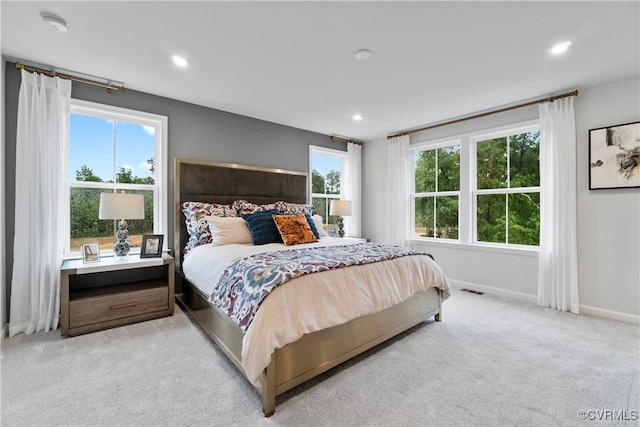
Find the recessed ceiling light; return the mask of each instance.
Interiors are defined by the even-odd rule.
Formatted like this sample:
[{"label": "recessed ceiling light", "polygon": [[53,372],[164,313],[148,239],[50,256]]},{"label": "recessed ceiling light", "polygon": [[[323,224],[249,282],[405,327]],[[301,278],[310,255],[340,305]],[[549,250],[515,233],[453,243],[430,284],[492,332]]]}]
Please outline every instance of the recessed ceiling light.
[{"label": "recessed ceiling light", "polygon": [[563,53],[566,52],[571,45],[573,43],[570,41],[565,41],[555,45],[548,49],[548,52],[553,55],[558,55]]},{"label": "recessed ceiling light", "polygon": [[371,57],[372,53],[370,50],[366,49],[359,49],[354,53],[354,57],[359,60],[365,60]]},{"label": "recessed ceiling light", "polygon": [[54,31],[61,32],[67,32],[68,28],[67,22],[63,19],[55,15],[47,13],[41,14],[43,22],[50,26]]},{"label": "recessed ceiling light", "polygon": [[360,121],[364,118],[363,117],[361,114],[357,113],[352,116],[352,119],[355,121]]},{"label": "recessed ceiling light", "polygon": [[182,68],[187,67],[190,63],[190,61],[186,58],[182,56],[178,55],[175,55],[171,57],[172,62],[177,66]]}]

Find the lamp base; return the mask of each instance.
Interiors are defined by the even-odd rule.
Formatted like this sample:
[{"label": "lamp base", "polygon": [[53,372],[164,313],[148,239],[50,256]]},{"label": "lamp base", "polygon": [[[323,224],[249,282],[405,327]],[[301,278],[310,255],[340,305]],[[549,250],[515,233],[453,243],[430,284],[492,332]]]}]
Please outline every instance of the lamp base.
[{"label": "lamp base", "polygon": [[129,234],[127,228],[127,223],[125,220],[121,220],[118,224],[118,229],[116,232],[116,237],[117,241],[114,245],[113,250],[115,255],[120,257],[124,257],[128,255],[130,251],[130,246],[127,240]]},{"label": "lamp base", "polygon": [[345,236],[344,225],[343,218],[344,217],[340,216],[338,218],[338,233],[341,238]]},{"label": "lamp base", "polygon": [[121,257],[129,256],[128,255],[130,251],[130,245],[126,241],[124,242],[116,242],[114,245],[113,250],[115,255]]}]

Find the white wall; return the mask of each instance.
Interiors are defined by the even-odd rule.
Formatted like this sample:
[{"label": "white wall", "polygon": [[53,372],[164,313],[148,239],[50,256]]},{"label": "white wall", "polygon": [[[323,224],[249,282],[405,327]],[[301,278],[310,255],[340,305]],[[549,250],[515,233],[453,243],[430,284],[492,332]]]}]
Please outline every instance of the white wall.
[{"label": "white wall", "polygon": [[[592,88],[579,88],[579,96],[575,98],[577,138],[578,186],[577,195],[579,247],[579,279],[581,312],[640,324],[640,189],[588,191],[588,129],[640,120],[640,78],[636,77]],[[411,246],[432,253],[447,274],[453,284],[473,289],[532,302],[536,302],[538,257],[536,252],[497,250],[442,243],[417,243],[413,241]],[[362,235],[376,241],[384,241],[386,221],[387,153],[388,142],[386,137],[366,143],[363,150],[363,214]],[[415,143],[536,118],[538,106],[520,109],[470,122],[445,127],[412,135],[410,143]]]},{"label": "white wall", "polygon": [[582,312],[607,317],[634,317],[637,323],[640,309],[640,189],[589,190],[589,148],[588,129],[640,121],[640,77],[632,78],[581,90],[575,105],[578,149],[577,155],[578,169],[577,181],[578,189],[577,193],[580,300]]}]

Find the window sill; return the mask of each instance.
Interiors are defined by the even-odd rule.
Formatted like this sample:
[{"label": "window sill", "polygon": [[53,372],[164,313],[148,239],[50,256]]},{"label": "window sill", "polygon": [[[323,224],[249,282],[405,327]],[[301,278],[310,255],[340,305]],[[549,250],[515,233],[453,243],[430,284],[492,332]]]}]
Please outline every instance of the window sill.
[{"label": "window sill", "polygon": [[518,255],[523,256],[538,257],[539,253],[539,247],[513,246],[503,246],[487,244],[467,244],[456,241],[447,240],[425,239],[420,239],[414,238],[409,240],[411,246],[423,246],[440,247],[452,249],[457,249],[480,252],[490,252],[511,255]]}]

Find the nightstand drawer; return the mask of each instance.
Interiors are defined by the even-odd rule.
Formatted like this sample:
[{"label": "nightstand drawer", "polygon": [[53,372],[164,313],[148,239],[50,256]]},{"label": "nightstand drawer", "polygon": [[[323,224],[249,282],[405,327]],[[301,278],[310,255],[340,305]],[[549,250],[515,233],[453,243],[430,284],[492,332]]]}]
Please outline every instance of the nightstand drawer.
[{"label": "nightstand drawer", "polygon": [[61,267],[61,293],[60,298],[61,336],[75,336],[172,315],[174,310],[175,281],[174,258],[167,254],[162,254],[161,258],[142,259],[132,256],[123,259],[106,257],[95,263],[83,263],[79,260],[66,260]]},{"label": "nightstand drawer", "polygon": [[164,286],[99,296],[88,298],[81,298],[69,301],[69,327],[72,328],[124,318],[148,313],[158,311],[167,310],[169,307],[169,292],[168,287]]}]

